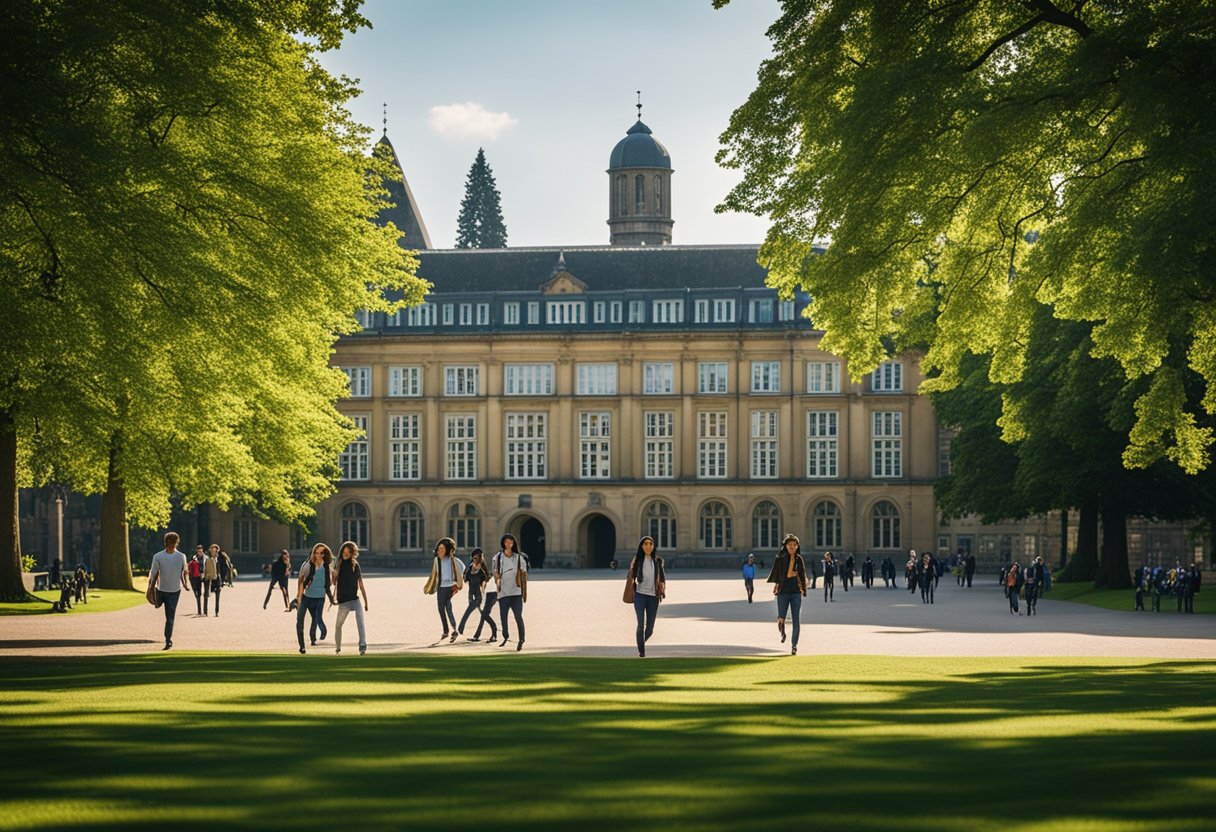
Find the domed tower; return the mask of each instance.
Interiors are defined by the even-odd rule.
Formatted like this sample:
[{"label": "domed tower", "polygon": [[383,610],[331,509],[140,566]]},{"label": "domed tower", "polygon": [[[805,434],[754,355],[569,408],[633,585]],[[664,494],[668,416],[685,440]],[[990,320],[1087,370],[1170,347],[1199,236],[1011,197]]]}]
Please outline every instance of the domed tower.
[{"label": "domed tower", "polygon": [[667,149],[653,137],[650,128],[641,121],[641,106],[639,102],[637,121],[612,150],[608,171],[610,186],[610,209],[608,221],[611,245],[669,245],[672,241],[671,196],[671,160]]}]

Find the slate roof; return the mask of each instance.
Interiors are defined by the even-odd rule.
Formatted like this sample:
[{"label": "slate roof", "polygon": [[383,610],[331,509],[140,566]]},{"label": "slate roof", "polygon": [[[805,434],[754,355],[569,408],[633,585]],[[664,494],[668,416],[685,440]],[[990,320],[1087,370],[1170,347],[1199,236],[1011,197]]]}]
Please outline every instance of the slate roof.
[{"label": "slate roof", "polygon": [[466,292],[535,292],[553,276],[560,257],[564,257],[565,270],[584,283],[591,292],[604,291],[700,288],[763,288],[767,271],[756,262],[758,245],[722,245],[718,246],[567,247],[433,250],[420,252],[418,275],[434,284],[433,293]]},{"label": "slate roof", "polygon": [[420,250],[432,248],[430,238],[398,157],[391,142],[385,133],[377,144],[387,145],[394,165],[403,173],[400,181],[390,181],[385,183],[391,201],[395,205],[380,212],[378,220],[382,225],[390,221],[404,234],[399,243],[405,248]]},{"label": "slate roof", "polygon": [[666,148],[651,135],[652,130],[639,119],[627,132],[626,136],[620,140],[611,152],[609,170],[624,168],[651,168],[672,169],[670,155]]}]

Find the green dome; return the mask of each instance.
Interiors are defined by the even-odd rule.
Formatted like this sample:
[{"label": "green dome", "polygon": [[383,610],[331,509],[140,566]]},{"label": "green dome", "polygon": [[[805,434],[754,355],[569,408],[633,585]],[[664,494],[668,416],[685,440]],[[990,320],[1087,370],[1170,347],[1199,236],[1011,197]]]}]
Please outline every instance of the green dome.
[{"label": "green dome", "polygon": [[640,168],[652,168],[671,169],[670,156],[666,148],[651,135],[651,130],[639,119],[627,132],[626,136],[615,146],[611,153],[609,169]]}]

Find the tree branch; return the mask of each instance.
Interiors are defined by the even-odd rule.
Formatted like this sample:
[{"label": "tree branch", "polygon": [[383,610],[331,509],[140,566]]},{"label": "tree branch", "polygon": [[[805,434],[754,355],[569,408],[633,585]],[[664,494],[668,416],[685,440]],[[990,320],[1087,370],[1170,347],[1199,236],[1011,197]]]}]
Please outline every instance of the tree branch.
[{"label": "tree branch", "polygon": [[997,49],[1029,31],[1040,23],[1047,19],[1046,15],[1041,13],[1023,24],[1016,29],[998,38],[977,58],[964,68],[964,73],[968,73],[980,68]]},{"label": "tree branch", "polygon": [[1092,29],[1080,19],[1077,15],[1085,4],[1085,0],[1081,0],[1074,4],[1072,13],[1066,12],[1048,0],[1030,0],[1031,4],[1040,10],[1046,22],[1066,27],[1078,33],[1079,37],[1086,38],[1092,33]]}]

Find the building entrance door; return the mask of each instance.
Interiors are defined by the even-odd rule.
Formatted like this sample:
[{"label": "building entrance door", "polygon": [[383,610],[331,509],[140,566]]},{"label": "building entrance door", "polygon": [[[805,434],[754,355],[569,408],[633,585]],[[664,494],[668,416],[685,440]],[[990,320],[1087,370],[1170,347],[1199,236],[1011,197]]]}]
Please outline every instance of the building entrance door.
[{"label": "building entrance door", "polygon": [[616,531],[613,522],[607,517],[601,514],[590,515],[584,522],[583,547],[585,554],[584,565],[591,568],[608,568],[615,555],[616,547]]},{"label": "building entrance door", "polygon": [[520,526],[519,539],[520,550],[528,556],[530,565],[535,568],[543,568],[545,559],[545,530],[543,524],[537,519],[533,517],[527,517]]}]

